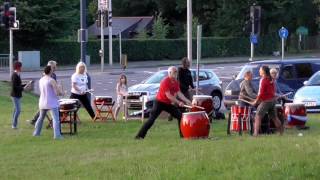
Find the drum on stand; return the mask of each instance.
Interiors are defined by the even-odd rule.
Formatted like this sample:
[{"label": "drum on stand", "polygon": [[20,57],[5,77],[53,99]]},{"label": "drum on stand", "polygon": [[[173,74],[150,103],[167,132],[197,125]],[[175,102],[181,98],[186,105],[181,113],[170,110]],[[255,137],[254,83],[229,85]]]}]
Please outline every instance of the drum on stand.
[{"label": "drum on stand", "polygon": [[182,118],[180,124],[181,131],[183,136],[185,139],[202,138],[208,138],[210,129],[210,126],[209,119],[205,111],[199,111],[197,112],[190,112],[184,113],[182,114]]},{"label": "drum on stand", "polygon": [[[213,113],[213,103],[212,96],[204,95],[194,95],[193,98],[193,104],[194,104],[201,107],[205,108],[205,111],[210,117]],[[194,107],[190,110],[193,112],[199,111],[203,111],[203,110],[196,107]]]},{"label": "drum on stand", "polygon": [[95,96],[94,104],[95,103],[96,104],[100,104],[104,103],[105,104],[112,104],[112,97],[110,96]]},{"label": "drum on stand", "polygon": [[79,108],[80,104],[78,99],[60,99],[59,102],[59,106],[60,110],[65,110],[65,111],[74,109],[75,108]]},{"label": "drum on stand", "polygon": [[304,104],[292,103],[286,103],[285,106],[285,118],[289,126],[305,126],[307,119],[306,109]]},{"label": "drum on stand", "polygon": [[[239,132],[240,130],[240,125],[242,131],[247,131],[251,130],[251,124],[250,126],[251,116],[251,107],[247,106],[245,106],[233,105],[231,108],[231,116],[230,131],[234,131]],[[242,123],[239,122],[240,119]]]}]

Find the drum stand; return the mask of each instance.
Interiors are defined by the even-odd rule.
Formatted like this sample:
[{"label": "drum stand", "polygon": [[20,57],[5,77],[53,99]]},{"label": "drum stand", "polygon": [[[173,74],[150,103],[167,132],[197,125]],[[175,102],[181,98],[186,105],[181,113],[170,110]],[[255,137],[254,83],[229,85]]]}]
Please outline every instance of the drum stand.
[{"label": "drum stand", "polygon": [[[61,125],[65,123],[69,124],[69,133],[70,135],[78,133],[77,132],[77,116],[78,108],[73,108],[75,109],[66,110],[60,109],[59,112],[60,120],[60,124]],[[62,131],[62,129],[60,125],[60,127],[60,131]],[[64,134],[62,132],[60,133]]]},{"label": "drum stand", "polygon": [[96,110],[96,114],[93,120],[95,123],[97,119],[100,119],[102,121],[106,121],[108,119],[109,115],[110,115],[113,121],[115,122],[115,117],[113,111],[113,107],[115,103],[114,100],[112,103],[103,101],[99,102],[94,102],[94,103]]},{"label": "drum stand", "polygon": [[[141,119],[142,123],[144,120],[144,105],[145,103],[144,98],[145,100],[144,96],[141,96],[141,99],[132,99],[127,97],[129,96],[125,96],[124,99],[124,104],[123,102],[124,107],[125,121],[129,120],[130,119]],[[129,110],[141,110],[141,116],[130,116],[129,114]]]},{"label": "drum stand", "polygon": [[[233,120],[235,119],[231,116],[235,116],[237,115],[232,115],[231,110],[230,111],[228,117],[227,134],[230,135],[231,133],[231,126],[233,126],[234,122],[237,122],[238,124],[238,132],[241,137],[243,133],[243,128],[244,122],[248,122],[249,122],[248,127],[247,127],[251,136],[253,133],[253,118],[252,111],[251,107],[246,106],[243,108],[249,108],[248,112],[249,113],[245,114],[238,112],[238,115],[237,120]],[[246,121],[245,120],[246,117]]]}]

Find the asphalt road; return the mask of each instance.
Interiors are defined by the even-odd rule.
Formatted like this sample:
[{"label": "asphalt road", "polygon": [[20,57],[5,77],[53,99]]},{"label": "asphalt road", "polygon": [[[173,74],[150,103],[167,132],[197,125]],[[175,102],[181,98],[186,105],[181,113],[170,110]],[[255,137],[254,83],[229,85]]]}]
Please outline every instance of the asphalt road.
[{"label": "asphalt road", "polygon": [[[116,96],[116,84],[118,80],[119,75],[124,72],[120,69],[113,69],[115,68],[106,69],[106,72],[100,72],[100,70],[97,66],[97,68],[89,68],[88,72],[91,77],[91,85],[94,90],[94,95],[99,96],[112,96],[115,100]],[[229,63],[227,64],[211,64],[201,65],[200,68],[211,69],[214,71],[223,83],[222,88],[224,89],[228,83],[232,80],[232,76],[238,73],[241,69],[244,63]],[[130,86],[139,83],[160,69],[167,69],[168,66],[162,65],[155,67],[144,67],[140,68],[138,67],[127,69],[125,73],[128,79],[128,86]],[[58,68],[56,72],[57,76],[58,82],[61,83],[64,89],[67,93],[66,97],[69,97],[70,93],[71,83],[71,76],[75,71],[69,68],[68,70],[59,70]],[[34,91],[37,94],[39,94],[38,85],[38,81],[41,77],[42,74],[41,71],[33,71],[31,72],[22,72],[21,79],[31,79],[35,80]],[[0,80],[5,80],[4,74],[1,74]]]}]

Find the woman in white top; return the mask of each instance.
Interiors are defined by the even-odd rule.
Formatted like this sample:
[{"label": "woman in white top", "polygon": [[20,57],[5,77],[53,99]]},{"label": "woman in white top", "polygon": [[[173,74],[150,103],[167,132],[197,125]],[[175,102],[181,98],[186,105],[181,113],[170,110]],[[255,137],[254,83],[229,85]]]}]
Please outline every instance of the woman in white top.
[{"label": "woman in white top", "polygon": [[115,114],[116,120],[118,117],[118,116],[120,109],[123,104],[123,96],[126,96],[127,94],[128,89],[127,86],[127,78],[123,73],[121,76],[120,74],[119,82],[118,82],[116,87],[117,97],[117,104]]},{"label": "woman in white top", "polygon": [[60,131],[59,109],[58,96],[58,95],[62,95],[62,92],[58,87],[55,80],[51,77],[52,71],[51,66],[46,66],[44,70],[44,74],[45,74],[39,81],[40,96],[39,101],[39,106],[40,114],[37,120],[35,125],[35,129],[33,133],[33,136],[40,136],[44,118],[45,118],[47,111],[51,110],[51,114],[53,121],[54,139],[61,139],[62,137]]},{"label": "woman in white top", "polygon": [[71,80],[72,85],[71,86],[71,94],[70,98],[77,99],[80,101],[89,114],[92,119],[95,117],[95,114],[92,108],[89,98],[87,90],[88,90],[88,78],[87,74],[86,67],[85,63],[81,62],[79,62],[76,67],[76,72],[72,75]]}]

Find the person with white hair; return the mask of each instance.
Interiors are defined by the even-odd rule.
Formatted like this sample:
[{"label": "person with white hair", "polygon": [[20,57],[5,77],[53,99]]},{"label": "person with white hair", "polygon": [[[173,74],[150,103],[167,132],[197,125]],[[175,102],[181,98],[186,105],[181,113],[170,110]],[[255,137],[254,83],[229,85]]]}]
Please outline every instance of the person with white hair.
[{"label": "person with white hair", "polygon": [[[57,77],[55,73],[55,72],[57,68],[57,62],[53,60],[49,60],[51,61],[48,61],[47,66],[50,66],[52,71],[50,77],[56,81],[57,83]],[[40,113],[40,111],[39,111],[34,115],[33,119],[29,120],[26,121],[29,121],[31,125],[35,125],[36,122],[39,117]]]},{"label": "person with white hair", "polygon": [[79,62],[76,67],[76,72],[72,75],[71,80],[71,94],[70,98],[74,99],[78,99],[84,107],[89,114],[92,119],[95,117],[95,114],[92,108],[88,95],[88,79],[86,67],[85,63],[81,62]]},{"label": "person with white hair", "polygon": [[177,77],[178,72],[176,66],[172,66],[168,68],[168,77],[164,78],[160,83],[159,91],[158,92],[155,100],[153,104],[153,107],[148,120],[145,122],[138,133],[135,138],[137,139],[141,139],[145,138],[146,134],[162,111],[165,111],[172,115],[172,116],[178,120],[178,125],[179,129],[180,137],[182,137],[182,134],[180,128],[180,123],[182,115],[182,114],[179,109],[179,108],[174,105],[175,104],[181,107],[182,107],[186,104],[191,105],[191,101],[185,97],[181,91],[180,90],[180,86]]}]

